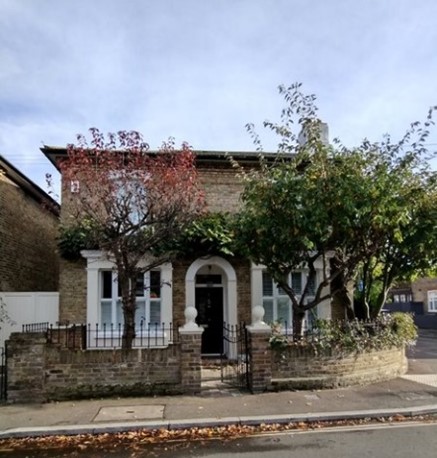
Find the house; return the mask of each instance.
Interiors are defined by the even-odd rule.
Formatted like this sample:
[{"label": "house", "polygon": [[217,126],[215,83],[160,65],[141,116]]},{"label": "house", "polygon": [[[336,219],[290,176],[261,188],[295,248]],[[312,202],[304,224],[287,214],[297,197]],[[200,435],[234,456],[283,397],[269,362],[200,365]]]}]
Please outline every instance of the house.
[{"label": "house", "polygon": [[[280,321],[292,323],[292,312],[289,299],[274,283],[262,266],[253,264],[249,260],[238,257],[203,256],[190,258],[178,259],[146,274],[140,281],[151,288],[140,288],[137,303],[139,310],[138,316],[149,322],[184,323],[184,312],[187,307],[194,306],[198,311],[197,322],[205,328],[202,338],[202,354],[220,354],[223,350],[223,322],[233,326],[242,322],[251,323],[253,307],[264,305],[266,322]],[[82,260],[74,261],[61,260],[59,285],[60,289],[60,321],[66,323],[89,323],[93,324],[118,323],[121,319],[121,308],[117,285],[117,276],[113,269],[113,265],[100,251],[84,251]],[[240,204],[239,199],[243,186],[229,160],[227,153],[218,151],[196,151],[196,164],[200,181],[204,190],[209,211],[216,212],[237,212]],[[232,156],[243,166],[249,168],[258,166],[258,152],[231,152]],[[61,223],[68,220],[68,202],[75,183],[63,183]],[[55,166],[67,153],[65,148],[45,146],[41,150]],[[292,272],[291,279],[296,290],[305,284],[307,271]],[[327,318],[331,316],[330,302],[320,303],[317,312],[319,317]]]},{"label": "house", "polygon": [[60,205],[2,156],[0,156],[0,292],[49,291],[57,291],[59,278],[57,246],[57,239]]},{"label": "house", "polygon": [[398,310],[408,312],[413,312],[415,315],[415,321],[418,326],[424,328],[432,328],[437,329],[437,277],[420,277],[409,283],[398,284],[390,290],[390,296],[391,302],[386,302],[385,309],[392,311]]},{"label": "house", "polygon": [[51,321],[56,322],[58,318],[58,301],[59,259],[57,247],[60,205],[2,156],[0,156],[0,331],[0,348],[13,331],[21,330],[22,324]]}]

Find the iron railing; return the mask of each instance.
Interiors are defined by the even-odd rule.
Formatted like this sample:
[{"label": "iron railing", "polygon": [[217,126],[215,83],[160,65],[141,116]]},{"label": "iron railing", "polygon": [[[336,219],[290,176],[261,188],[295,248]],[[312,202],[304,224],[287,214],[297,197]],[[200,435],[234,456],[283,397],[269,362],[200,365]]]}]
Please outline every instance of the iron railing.
[{"label": "iron railing", "polygon": [[374,336],[379,334],[387,328],[387,324],[382,320],[327,320],[328,330],[318,326],[314,323],[308,322],[304,322],[301,334],[294,334],[293,325],[286,322],[279,323],[272,326],[272,334],[285,337],[290,341],[300,341],[304,340],[309,343],[321,342],[327,340],[335,340],[336,336],[344,335],[348,334],[356,338],[361,338],[367,336]]},{"label": "iron railing", "polygon": [[[119,324],[79,324],[55,326],[50,325],[47,330],[47,342],[53,344],[72,349],[104,349],[123,348],[125,343],[124,326],[120,322]],[[161,323],[149,323],[141,322],[134,327],[134,334],[132,340],[132,348],[147,348],[166,347],[171,344],[177,342],[178,338],[177,325]]]},{"label": "iron railing", "polygon": [[5,347],[0,347],[0,402],[5,402],[7,398],[7,360],[6,349],[6,345],[5,343]]},{"label": "iron railing", "polygon": [[223,352],[221,356],[221,362],[220,366],[221,372],[221,381],[240,388],[249,388],[250,359],[249,354],[247,329],[245,323],[237,325],[230,325],[223,322]]}]

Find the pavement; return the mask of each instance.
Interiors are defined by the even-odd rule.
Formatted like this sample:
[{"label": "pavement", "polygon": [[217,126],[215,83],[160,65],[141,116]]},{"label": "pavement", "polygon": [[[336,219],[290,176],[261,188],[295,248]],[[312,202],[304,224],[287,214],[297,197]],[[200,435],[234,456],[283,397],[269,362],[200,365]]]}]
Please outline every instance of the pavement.
[{"label": "pavement", "polygon": [[205,369],[202,375],[202,393],[197,396],[163,396],[136,398],[101,399],[21,405],[0,405],[0,438],[71,434],[120,432],[145,428],[151,429],[164,428],[173,429],[195,427],[220,426],[231,424],[255,425],[265,423],[286,423],[298,421],[314,421],[388,417],[399,415],[407,416],[437,414],[437,330],[421,331],[417,346],[408,351],[409,369],[405,376],[384,382],[338,389],[305,391],[287,391],[254,395],[240,391],[220,382],[217,371],[212,368]]}]

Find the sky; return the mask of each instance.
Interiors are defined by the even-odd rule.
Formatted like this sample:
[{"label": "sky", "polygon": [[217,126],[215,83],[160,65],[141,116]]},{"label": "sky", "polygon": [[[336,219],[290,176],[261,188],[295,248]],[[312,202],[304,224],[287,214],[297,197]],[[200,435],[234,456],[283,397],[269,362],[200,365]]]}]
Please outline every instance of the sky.
[{"label": "sky", "polygon": [[[437,0],[215,0],[0,0],[0,153],[45,190],[45,173],[51,173],[58,180],[57,173],[39,149],[43,144],[61,146],[74,142],[78,133],[85,134],[91,126],[103,131],[138,130],[154,150],[170,136],[199,150],[251,151],[255,148],[245,128],[246,123],[254,122],[266,150],[275,151],[277,140],[262,129],[263,120],[278,121],[285,101],[278,94],[277,86],[301,81],[304,92],[316,94],[320,117],[329,124],[330,138],[338,137],[347,146],[358,145],[364,137],[377,142],[386,132],[399,139],[412,121],[424,119],[430,106],[437,105]],[[434,132],[429,139],[430,147],[437,149],[437,136]]]}]

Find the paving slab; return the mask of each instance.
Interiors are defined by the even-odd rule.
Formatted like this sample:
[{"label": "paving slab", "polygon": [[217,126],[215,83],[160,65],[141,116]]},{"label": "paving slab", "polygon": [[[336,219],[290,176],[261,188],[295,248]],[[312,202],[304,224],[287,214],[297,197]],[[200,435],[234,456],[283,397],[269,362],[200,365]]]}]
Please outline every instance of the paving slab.
[{"label": "paving slab", "polygon": [[92,422],[125,421],[151,420],[154,419],[163,419],[165,405],[127,405],[125,406],[116,406],[102,407]]},{"label": "paving slab", "polygon": [[430,386],[436,388],[437,388],[437,374],[408,374],[402,377],[402,378],[406,380],[410,380],[414,382]]}]

